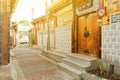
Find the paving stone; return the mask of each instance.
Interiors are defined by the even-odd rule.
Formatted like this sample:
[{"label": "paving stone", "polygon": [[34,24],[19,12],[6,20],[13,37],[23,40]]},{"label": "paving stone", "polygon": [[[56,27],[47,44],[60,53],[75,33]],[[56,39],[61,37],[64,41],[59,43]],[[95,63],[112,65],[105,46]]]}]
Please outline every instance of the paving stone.
[{"label": "paving stone", "polygon": [[7,66],[0,66],[0,80],[12,80],[11,71],[11,66],[9,65],[5,65]]},{"label": "paving stone", "polygon": [[[21,67],[22,72],[26,79],[27,80],[72,80],[73,78],[64,72],[63,72],[58,69],[56,64],[54,64],[51,62],[42,57],[37,55],[35,50],[29,49],[29,51],[26,50],[21,50],[25,48],[20,48],[19,50],[19,47],[13,50],[15,54],[16,60],[19,65],[20,69]],[[20,53],[19,51],[23,52],[24,51],[24,53]],[[20,70],[15,69],[18,71]],[[28,49],[27,47],[26,49]]]}]

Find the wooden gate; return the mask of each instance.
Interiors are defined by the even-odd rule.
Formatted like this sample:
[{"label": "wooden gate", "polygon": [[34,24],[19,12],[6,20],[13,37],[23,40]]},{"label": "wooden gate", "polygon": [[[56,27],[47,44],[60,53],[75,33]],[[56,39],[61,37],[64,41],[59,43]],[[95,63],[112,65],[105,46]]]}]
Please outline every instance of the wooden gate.
[{"label": "wooden gate", "polygon": [[100,42],[101,44],[100,37],[100,27],[98,25],[98,21],[97,23],[98,17],[96,13],[90,13],[92,14],[83,15],[85,16],[78,17],[78,53],[91,56],[98,56],[99,51],[100,47]]}]

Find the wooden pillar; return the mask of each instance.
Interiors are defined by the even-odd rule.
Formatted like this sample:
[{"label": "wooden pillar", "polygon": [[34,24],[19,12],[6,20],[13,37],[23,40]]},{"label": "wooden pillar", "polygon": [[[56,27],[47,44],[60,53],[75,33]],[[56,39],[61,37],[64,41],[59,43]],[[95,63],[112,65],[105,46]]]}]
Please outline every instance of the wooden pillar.
[{"label": "wooden pillar", "polygon": [[56,34],[57,22],[57,14],[55,12],[54,17],[54,49],[56,49]]},{"label": "wooden pillar", "polygon": [[37,45],[37,37],[38,27],[38,23],[35,23],[34,30],[34,44]]},{"label": "wooden pillar", "polygon": [[100,8],[104,8],[104,0],[99,0],[100,6]]},{"label": "wooden pillar", "polygon": [[44,33],[45,25],[45,21],[43,21],[43,25],[42,36],[42,45],[43,47],[44,39]]},{"label": "wooden pillar", "polygon": [[73,16],[72,29],[72,53],[77,53],[77,16],[75,12],[75,0],[72,0],[73,10]]},{"label": "wooden pillar", "polygon": [[0,16],[1,14],[0,19],[0,24],[1,22],[0,26],[2,29],[0,33],[1,35],[1,39],[0,37],[1,41],[1,45],[0,43],[1,50],[1,54],[2,52],[1,57],[1,64],[3,65],[7,65],[9,62],[9,25],[10,21],[9,20],[10,16],[9,18],[10,14],[10,4],[9,6],[10,2],[9,0],[1,0],[0,2],[1,6],[0,4],[0,11],[1,9],[0,13],[1,12]]}]

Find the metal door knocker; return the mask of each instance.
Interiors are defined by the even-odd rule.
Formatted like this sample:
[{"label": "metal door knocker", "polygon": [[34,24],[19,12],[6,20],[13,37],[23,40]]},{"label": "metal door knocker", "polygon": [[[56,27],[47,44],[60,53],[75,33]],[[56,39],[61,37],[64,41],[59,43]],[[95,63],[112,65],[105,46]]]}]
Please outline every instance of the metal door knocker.
[{"label": "metal door knocker", "polygon": [[89,50],[88,49],[84,49],[84,53],[89,53]]},{"label": "metal door knocker", "polygon": [[84,33],[84,37],[87,38],[89,37],[89,31],[85,31]]},{"label": "metal door knocker", "polygon": [[84,37],[87,38],[89,37],[89,31],[86,30],[86,26],[85,28]]}]

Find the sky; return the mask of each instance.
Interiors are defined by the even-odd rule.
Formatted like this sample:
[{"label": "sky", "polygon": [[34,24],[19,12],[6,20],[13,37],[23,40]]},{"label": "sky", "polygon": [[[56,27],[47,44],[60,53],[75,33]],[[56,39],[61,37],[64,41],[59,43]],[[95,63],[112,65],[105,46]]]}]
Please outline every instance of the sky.
[{"label": "sky", "polygon": [[[20,0],[14,13],[12,17],[11,16],[11,21],[20,22],[18,21],[25,20],[32,21],[32,16],[35,17],[33,18],[37,18],[43,15],[45,15],[45,0]],[[32,15],[32,9],[33,7],[34,9],[34,14]]]}]

